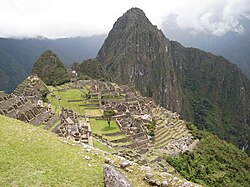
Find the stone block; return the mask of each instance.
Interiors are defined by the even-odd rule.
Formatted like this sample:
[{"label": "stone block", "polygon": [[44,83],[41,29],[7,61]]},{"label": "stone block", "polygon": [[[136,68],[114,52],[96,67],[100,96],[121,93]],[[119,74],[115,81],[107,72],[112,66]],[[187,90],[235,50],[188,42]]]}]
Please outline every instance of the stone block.
[{"label": "stone block", "polygon": [[127,179],[127,177],[122,174],[122,173],[112,166],[110,165],[105,164],[104,169],[104,186],[107,187],[132,187],[132,186],[131,182]]}]

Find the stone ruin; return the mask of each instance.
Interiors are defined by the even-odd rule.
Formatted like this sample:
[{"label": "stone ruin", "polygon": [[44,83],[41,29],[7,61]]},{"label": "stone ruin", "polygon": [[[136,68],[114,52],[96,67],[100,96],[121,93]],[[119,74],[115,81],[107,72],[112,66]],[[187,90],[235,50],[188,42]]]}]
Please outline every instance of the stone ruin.
[{"label": "stone ruin", "polygon": [[[156,105],[152,99],[143,97],[134,90],[127,86],[119,86],[113,83],[97,81],[98,80],[81,80],[67,85],[68,89],[74,87],[80,88],[87,84],[88,86],[89,94],[91,99],[95,98],[92,103],[99,103],[89,107],[96,107],[105,111],[110,110],[115,111],[115,116],[113,116],[122,132],[126,135],[126,138],[116,140],[114,141],[120,142],[128,141],[133,143],[121,145],[120,148],[130,148],[144,154],[150,148],[159,149],[171,155],[175,155],[188,149],[193,146],[194,141],[192,136],[188,131],[185,122],[179,119],[179,115]],[[30,88],[38,91],[42,88],[44,83],[35,88],[33,83],[40,82],[36,76],[29,76],[24,82],[23,86],[19,86],[18,90],[22,89],[24,94],[17,95],[17,90],[12,94],[6,94],[0,91],[0,114],[19,119],[37,126],[43,124],[45,129],[47,130],[53,127],[52,131],[57,133],[59,136],[74,140],[81,143],[91,143],[91,131],[88,117],[84,117],[84,120],[79,121],[79,115],[71,110],[63,109],[60,117],[51,111],[50,108],[44,107],[40,97],[34,92],[26,91]],[[147,124],[154,124],[155,128],[153,137],[148,134]],[[56,127],[52,126],[58,121],[60,121]],[[26,89],[24,85],[28,86]]]},{"label": "stone ruin", "polygon": [[79,118],[79,115],[71,110],[69,109],[62,109],[62,112],[60,116],[60,122],[52,131],[62,137],[73,140],[80,143],[92,144],[91,141],[91,130],[88,117],[85,117],[85,123],[80,122],[78,118]]},{"label": "stone ruin", "polygon": [[44,82],[36,75],[31,75],[25,79],[22,83],[18,85],[14,92],[15,95],[28,97],[32,99],[33,97],[37,98],[35,97],[41,98],[41,92],[48,92],[48,90]]},{"label": "stone ruin", "polygon": [[[126,135],[128,140],[132,141],[133,144],[121,146],[136,150],[141,153],[145,153],[150,148],[160,149],[165,152],[171,155],[175,155],[188,149],[192,145],[194,141],[192,136],[189,132],[184,121],[180,120],[178,114],[163,108],[156,105],[152,99],[143,97],[134,90],[125,85],[119,86],[113,83],[97,81],[88,81],[88,83],[91,87],[89,92],[96,94],[100,100],[100,108],[105,111],[115,111],[116,115],[113,116],[120,128]],[[151,124],[155,122],[155,135],[152,139],[147,133],[146,124]]]},{"label": "stone ruin", "polygon": [[30,123],[36,126],[41,125],[39,124],[44,124],[46,129],[50,128],[58,119],[59,121],[59,116],[46,107],[44,107],[35,102],[24,96],[18,96],[14,94],[1,94],[0,99],[0,114],[13,118],[15,118],[25,122]]}]

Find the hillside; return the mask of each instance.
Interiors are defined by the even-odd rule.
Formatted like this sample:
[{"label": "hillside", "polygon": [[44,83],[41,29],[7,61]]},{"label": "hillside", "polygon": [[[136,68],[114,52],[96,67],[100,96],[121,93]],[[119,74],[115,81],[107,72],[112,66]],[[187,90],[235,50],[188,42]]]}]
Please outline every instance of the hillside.
[{"label": "hillside", "polygon": [[242,151],[238,149],[233,145],[221,140],[217,137],[208,132],[199,130],[195,128],[192,124],[189,124],[189,129],[192,129],[192,133],[194,137],[199,137],[200,141],[198,142],[196,147],[193,152],[186,152],[182,153],[175,157],[168,158],[168,162],[175,167],[178,172],[187,179],[193,182],[206,186],[215,186],[219,187],[230,186],[248,186],[250,182],[250,159],[247,154]]},{"label": "hillside", "polygon": [[180,112],[183,104],[183,96],[174,71],[172,62],[167,51],[167,46],[169,45],[169,41],[165,40],[163,33],[150,23],[142,10],[133,7],[117,20],[105,41],[102,47],[98,53],[97,58],[107,73],[110,77],[111,81],[135,86],[144,96],[151,97],[161,105],[173,111]]},{"label": "hillside", "polygon": [[[243,149],[245,149],[249,143],[250,139],[249,135],[250,131],[250,82],[237,66],[228,62],[225,58],[193,48],[185,48],[176,42],[171,42],[171,53],[175,67],[175,71],[185,94],[186,99],[190,104],[189,106],[192,113],[185,116],[186,119],[191,119],[199,129],[205,129],[217,135],[222,139],[226,140],[238,146]],[[247,153],[250,153],[248,148]]]},{"label": "hillside", "polygon": [[220,138],[233,143],[241,149],[245,149],[249,155],[250,113],[250,82],[237,66],[232,64],[222,57],[193,48],[185,48],[179,43],[168,40],[163,33],[150,23],[143,11],[137,8],[132,8],[117,20],[105,41],[96,58],[99,61],[109,80],[119,83],[128,84],[133,86],[140,91],[143,96],[151,97],[160,105],[170,110],[179,112],[183,118],[187,120],[193,121],[196,126],[201,129],[206,129],[213,133],[217,134]]},{"label": "hillside", "polygon": [[204,32],[193,34],[187,29],[183,29],[179,28],[176,24],[176,20],[171,20],[163,26],[163,32],[172,40],[178,41],[183,45],[189,47],[193,47],[197,48],[219,55],[224,56],[228,60],[238,66],[246,76],[250,79],[250,60],[249,62],[250,56],[250,20],[243,17],[240,23],[244,28],[244,32],[240,34],[233,32],[229,32],[221,36],[215,36],[211,34],[207,33],[202,33]]},{"label": "hillside", "polygon": [[66,69],[63,64],[54,52],[50,50],[48,50],[41,54],[41,55],[38,60],[34,63],[32,71],[32,73],[38,75],[38,77],[42,79],[46,85],[60,85],[70,80],[70,78]]},{"label": "hillside", "polygon": [[[103,179],[102,168],[104,163],[108,163],[114,166],[120,171],[127,176],[134,186],[164,185],[173,186],[199,186],[187,181],[186,179],[205,186],[246,186],[249,182],[249,157],[242,151],[209,133],[197,129],[191,124],[179,119],[179,115],[156,105],[152,99],[143,97],[134,89],[124,85],[89,79],[91,80],[83,80],[54,87],[50,86],[47,97],[48,103],[44,103],[44,106],[37,106],[36,95],[21,94],[22,97],[0,93],[0,112],[15,119],[16,108],[18,108],[20,120],[27,121],[35,126],[12,119],[0,116],[0,135],[2,156],[0,162],[3,167],[0,171],[3,178],[0,182],[3,186],[10,183],[21,185],[29,185],[40,184],[44,186],[51,185],[58,186],[62,184],[81,186],[103,186]],[[30,76],[18,89],[18,93],[29,93],[28,89],[32,84],[34,79],[41,83],[40,79]],[[106,113],[115,113],[108,126]],[[37,94],[36,89],[42,89],[35,84],[31,87]],[[120,164],[124,162],[124,158],[129,165],[124,168]],[[90,144],[102,150],[93,149],[85,144]],[[91,135],[85,139],[91,126]],[[23,182],[23,176],[26,176],[27,180]],[[47,108],[49,103],[51,104],[51,108]],[[25,168],[28,162],[30,167]],[[58,136],[50,133],[55,132]],[[79,148],[78,144],[84,146]],[[32,172],[36,174],[29,175]]]},{"label": "hillside", "polygon": [[[0,184],[4,186],[8,184],[22,185],[61,186],[59,185],[82,186],[103,186],[103,181],[102,168],[104,163],[111,164],[121,172],[128,177],[134,186],[149,186],[155,184],[168,184],[168,186],[180,186],[187,184],[190,186],[198,186],[188,182],[182,177],[168,164],[164,163],[160,166],[155,160],[158,156],[151,152],[145,157],[135,150],[143,150],[148,142],[144,130],[132,127],[128,132],[117,124],[125,126],[127,121],[117,121],[123,119],[127,119],[127,116],[119,116],[111,121],[110,129],[108,128],[106,120],[99,105],[96,105],[96,87],[109,86],[113,87],[114,85],[92,80],[84,82],[80,80],[77,84],[71,83],[58,87],[49,87],[50,91],[48,98],[52,105],[52,109],[37,104],[35,95],[26,97],[24,94],[20,97],[1,93],[0,98],[0,110],[1,114],[29,122],[30,124],[26,124],[17,120],[4,117],[0,115],[1,128],[0,132],[1,136],[1,149],[3,157],[1,157],[1,176],[5,176],[1,179]],[[93,133],[93,146],[109,152],[104,152],[85,145],[91,143],[90,139],[86,142],[86,136],[89,132],[86,128],[85,124],[90,125]],[[179,136],[178,140],[187,133],[187,129],[183,129],[183,134],[174,133]],[[89,93],[91,96],[87,103],[83,100],[82,96],[87,96]],[[54,120],[55,115],[54,111],[60,113],[60,120]],[[19,90],[26,90],[25,85],[29,87],[28,79]],[[128,98],[133,99],[131,92],[126,86]],[[105,93],[107,101],[111,98],[112,93]],[[130,141],[128,133],[133,129],[133,133],[130,137],[135,139]],[[136,106],[132,99],[129,104],[131,107]],[[61,138],[57,137],[47,131],[57,133]],[[157,167],[169,169],[167,173]],[[186,124],[179,124],[178,128],[183,128]],[[141,160],[130,157],[131,153]],[[124,162],[129,163],[124,167],[120,166]],[[148,173],[150,173],[149,179],[145,179]],[[128,156],[124,155],[126,150],[128,151]],[[168,132],[175,128],[169,127]],[[167,143],[162,142],[161,145],[167,145]],[[78,136],[76,132],[76,129],[79,129]],[[139,122],[134,122],[135,127]],[[76,146],[80,143],[83,147]],[[58,103],[58,95],[61,99]],[[136,113],[138,109],[134,110],[130,109]],[[15,115],[17,110],[19,117]],[[108,153],[114,151],[114,155]],[[119,103],[121,98],[117,98]],[[161,115],[158,111],[156,115]],[[138,124],[142,124],[141,119]],[[31,80],[35,78],[30,76]],[[31,127],[32,124],[37,127]],[[11,162],[7,159],[11,158]]]},{"label": "hillside", "polygon": [[48,39],[44,38],[40,39],[39,38],[27,39],[20,39],[0,38],[0,79],[1,77],[0,85],[0,89],[10,93],[14,90],[17,85],[22,82],[25,78],[31,74],[33,65],[35,61],[39,58],[40,54],[49,49],[53,50],[67,67],[73,64],[73,62],[81,62],[85,59],[95,57],[104,39],[105,35],[99,35],[101,36],[83,37],[72,38],[52,39]]},{"label": "hillside", "polygon": [[[53,134],[25,123],[12,119],[0,115],[1,151],[0,149],[1,156],[0,160],[1,168],[0,173],[1,177],[0,182],[0,186],[81,186],[85,187],[94,186],[104,186],[103,171],[103,167],[105,159],[113,159],[113,164],[121,162],[123,161],[113,156],[106,152],[86,146],[83,148],[72,142],[59,138]],[[134,186],[150,186],[141,179],[128,173],[128,177],[132,182]],[[134,174],[140,176],[138,167],[133,166]]]},{"label": "hillside", "polygon": [[[43,130],[26,123],[0,115],[0,132],[1,136],[0,141],[0,152],[1,156],[0,161],[1,166],[0,173],[1,177],[0,182],[0,186],[63,186],[103,186],[103,172],[102,170],[103,158],[95,157],[80,147],[71,145],[64,140],[60,139],[56,136]],[[91,160],[85,160],[85,156],[91,157]]]}]

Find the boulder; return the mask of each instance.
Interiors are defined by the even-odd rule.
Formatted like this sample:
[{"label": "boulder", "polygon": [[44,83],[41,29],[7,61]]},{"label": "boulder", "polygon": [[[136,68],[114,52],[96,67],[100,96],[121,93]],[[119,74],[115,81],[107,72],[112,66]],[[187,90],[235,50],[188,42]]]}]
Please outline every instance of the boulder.
[{"label": "boulder", "polygon": [[127,179],[127,177],[122,174],[122,173],[112,166],[110,165],[105,164],[104,169],[104,183],[105,187],[132,187],[132,186],[131,182]]},{"label": "boulder", "polygon": [[121,168],[124,168],[128,166],[129,164],[130,166],[130,162],[128,160],[124,160],[120,165]]}]

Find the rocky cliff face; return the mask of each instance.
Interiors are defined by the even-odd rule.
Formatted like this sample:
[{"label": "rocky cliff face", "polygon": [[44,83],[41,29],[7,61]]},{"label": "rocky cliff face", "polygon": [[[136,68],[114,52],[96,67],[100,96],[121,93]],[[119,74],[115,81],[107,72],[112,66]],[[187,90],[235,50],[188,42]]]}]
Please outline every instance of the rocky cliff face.
[{"label": "rocky cliff face", "polygon": [[63,64],[57,56],[57,55],[52,52],[54,51],[48,50],[41,54],[41,55],[38,60],[34,63],[32,73],[37,75],[48,85],[59,85],[69,81],[69,76]]},{"label": "rocky cliff face", "polygon": [[118,83],[133,85],[145,96],[153,97],[158,103],[167,108],[174,111],[180,112],[182,105],[182,93],[175,74],[172,61],[169,55],[169,51],[168,50],[170,43],[163,35],[162,31],[158,30],[156,26],[152,25],[145,15],[143,11],[137,8],[132,8],[121,17],[117,21],[114,25],[98,54],[97,59],[101,62],[103,67],[109,75],[111,80]]},{"label": "rocky cliff face", "polygon": [[171,41],[171,49],[170,51],[174,66],[175,72],[181,84],[182,89],[186,96],[186,100],[190,103],[189,107],[193,114],[190,117],[200,129],[206,129],[216,134],[221,138],[233,143],[237,145],[241,148],[245,149],[249,143],[250,137],[250,82],[237,66],[228,62],[225,58],[193,48],[184,48],[180,43]]},{"label": "rocky cliff face", "polygon": [[[222,57],[193,48],[186,48],[177,42],[169,41],[157,27],[152,25],[143,12],[143,11],[137,8],[132,8],[117,20],[104,43],[98,54],[97,59],[100,63],[103,71],[105,71],[112,81],[135,86],[143,95],[151,97],[159,104],[171,110],[179,112],[187,120],[192,120],[199,129],[206,129],[216,134],[221,138],[233,143],[240,148],[247,149],[250,138],[250,82],[235,65],[232,64]],[[250,155],[250,148],[246,150]]]}]

